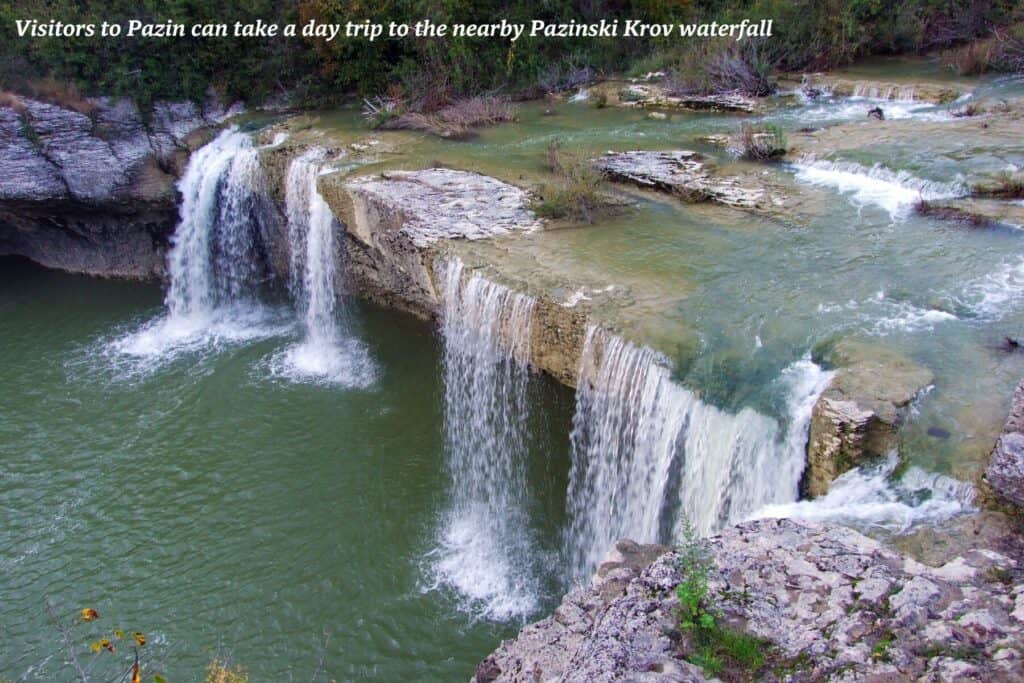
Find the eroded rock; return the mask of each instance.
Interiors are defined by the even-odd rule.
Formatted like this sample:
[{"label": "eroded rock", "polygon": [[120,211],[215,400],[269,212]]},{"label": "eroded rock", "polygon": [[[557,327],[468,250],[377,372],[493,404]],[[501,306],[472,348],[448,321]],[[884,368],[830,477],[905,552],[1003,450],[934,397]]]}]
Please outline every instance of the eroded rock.
[{"label": "eroded rock", "polygon": [[1024,507],[1024,381],[1015,390],[1011,411],[1002,433],[993,450],[989,464],[984,475],[986,483],[1001,500],[1018,507]]},{"label": "eroded rock", "polygon": [[725,205],[747,209],[765,208],[773,203],[764,189],[745,183],[735,176],[714,176],[701,154],[688,150],[646,151],[610,152],[594,161],[595,165],[606,173],[612,180],[634,184],[640,187],[665,192],[689,202],[711,201]]},{"label": "eroded rock", "polygon": [[837,368],[835,376],[814,407],[810,429],[805,483],[807,494],[813,498],[827,493],[831,481],[866,458],[885,456],[896,447],[898,428],[911,401],[932,382],[932,372],[893,351],[845,339],[834,346],[829,356],[829,363]]},{"label": "eroded rock", "polygon": [[621,89],[618,94],[619,103],[623,106],[645,108],[748,113],[756,113],[762,110],[756,99],[735,93],[717,94],[673,94],[661,85],[652,82],[644,84],[631,84]]},{"label": "eroded rock", "polygon": [[[714,565],[708,601],[720,610],[722,623],[768,641],[767,664],[755,680],[957,680],[968,672],[982,680],[1018,680],[1024,673],[1024,607],[1024,587],[1015,561],[994,551],[973,550],[935,569],[913,561],[852,530],[789,520],[761,520],[736,526],[709,540],[709,556]],[[516,640],[506,641],[482,663],[473,681],[704,681],[703,671],[683,659],[674,588],[684,579],[675,553],[668,552],[640,571],[627,561],[602,566],[590,585],[568,593],[554,615],[523,628]],[[622,556],[636,548],[654,555],[663,549],[620,541],[616,548]]]},{"label": "eroded rock", "polygon": [[88,101],[92,109],[87,115],[71,109],[22,97],[7,107],[0,107],[0,239],[0,254],[25,256],[45,266],[94,275],[147,279],[162,274],[167,240],[177,221],[176,177],[182,172],[190,150],[191,137],[199,130],[215,126],[237,110],[212,104],[202,110],[194,104],[157,103],[148,126],[136,105],[127,99],[99,98]]}]

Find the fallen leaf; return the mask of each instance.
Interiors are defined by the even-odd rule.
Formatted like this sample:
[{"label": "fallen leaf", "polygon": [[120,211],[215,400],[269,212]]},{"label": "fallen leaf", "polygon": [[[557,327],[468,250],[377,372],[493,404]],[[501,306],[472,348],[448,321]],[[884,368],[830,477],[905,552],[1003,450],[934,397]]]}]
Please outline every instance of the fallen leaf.
[{"label": "fallen leaf", "polygon": [[81,610],[81,617],[82,621],[87,622],[93,621],[99,618],[99,614],[95,609],[91,608],[85,608]]},{"label": "fallen leaf", "polygon": [[147,641],[146,637],[143,633],[139,632],[134,632],[133,637],[138,646],[144,646]]}]

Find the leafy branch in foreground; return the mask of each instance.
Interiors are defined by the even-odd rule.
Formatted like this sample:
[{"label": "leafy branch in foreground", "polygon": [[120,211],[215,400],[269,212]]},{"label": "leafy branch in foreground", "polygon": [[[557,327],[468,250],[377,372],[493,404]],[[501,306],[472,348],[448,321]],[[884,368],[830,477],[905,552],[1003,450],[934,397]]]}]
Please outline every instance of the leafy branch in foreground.
[{"label": "leafy branch in foreground", "polygon": [[678,624],[684,636],[683,647],[685,659],[700,667],[710,676],[725,674],[727,678],[748,679],[765,665],[767,642],[763,640],[731,628],[722,623],[720,612],[712,603],[710,589],[713,566],[705,542],[697,536],[691,525],[687,522],[684,527],[683,541],[677,549],[677,569],[684,578],[676,588],[676,595],[679,600]]}]

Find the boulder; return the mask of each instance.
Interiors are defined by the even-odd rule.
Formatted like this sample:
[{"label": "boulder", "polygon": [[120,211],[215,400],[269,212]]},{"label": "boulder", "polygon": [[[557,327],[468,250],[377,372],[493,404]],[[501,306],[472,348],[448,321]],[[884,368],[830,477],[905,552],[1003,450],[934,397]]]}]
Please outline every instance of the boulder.
[{"label": "boulder", "polygon": [[[1016,561],[991,550],[972,550],[936,568],[920,564],[850,529],[788,520],[763,520],[741,524],[707,540],[706,550],[711,566],[708,603],[718,611],[718,622],[766,641],[766,666],[750,675],[755,680],[962,680],[967,671],[978,680],[1011,681],[1024,676],[1024,587]],[[704,681],[704,671],[687,660],[687,637],[678,627],[678,600],[673,591],[686,575],[677,553],[620,540],[613,562],[603,564],[591,583],[568,594],[552,616],[524,627],[516,639],[503,642],[478,668],[473,682],[552,681]],[[658,558],[641,570],[635,560],[646,554]]]},{"label": "boulder", "polygon": [[832,348],[827,361],[836,369],[835,376],[814,406],[810,428],[805,483],[806,494],[814,498],[828,492],[831,481],[866,458],[886,456],[897,447],[897,431],[912,400],[932,382],[932,373],[896,352],[858,342],[843,340]]},{"label": "boulder", "polygon": [[990,461],[984,476],[985,481],[998,498],[1019,508],[1024,508],[1024,382],[1020,383],[1014,394],[1011,411],[1003,430],[992,452]]}]

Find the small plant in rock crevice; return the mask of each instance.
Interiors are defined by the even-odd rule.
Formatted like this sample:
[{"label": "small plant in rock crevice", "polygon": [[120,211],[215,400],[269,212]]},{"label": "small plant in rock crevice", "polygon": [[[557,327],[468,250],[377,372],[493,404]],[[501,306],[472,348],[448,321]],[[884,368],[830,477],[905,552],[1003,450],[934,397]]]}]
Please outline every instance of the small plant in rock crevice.
[{"label": "small plant in rock crevice", "polygon": [[678,624],[684,635],[684,655],[688,661],[699,666],[710,676],[723,676],[727,679],[746,680],[765,666],[767,642],[723,624],[720,612],[713,604],[710,589],[713,567],[705,544],[688,523],[684,527],[683,541],[677,549],[677,569],[684,578],[676,588],[676,595],[679,601]]},{"label": "small plant in rock crevice", "polygon": [[788,141],[784,130],[778,124],[769,124],[760,129],[748,124],[742,124],[739,135],[739,152],[743,158],[755,161],[767,161],[780,158],[785,155],[788,150]]}]

